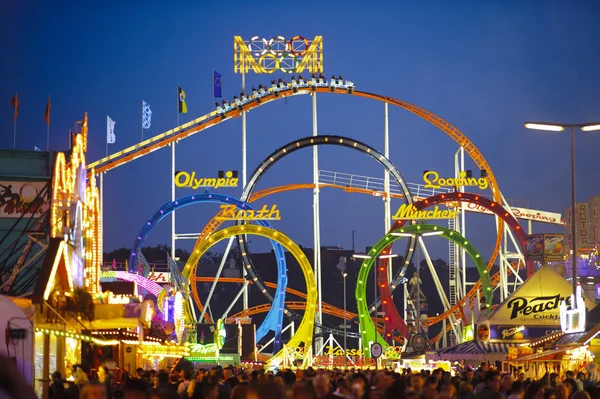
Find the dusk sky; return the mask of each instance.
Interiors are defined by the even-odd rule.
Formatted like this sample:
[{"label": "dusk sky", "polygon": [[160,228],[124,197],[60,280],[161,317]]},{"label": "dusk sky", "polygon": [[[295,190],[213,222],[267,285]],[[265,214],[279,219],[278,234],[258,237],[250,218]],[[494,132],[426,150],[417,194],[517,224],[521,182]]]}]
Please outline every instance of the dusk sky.
[{"label": "dusk sky", "polygon": [[[69,131],[86,111],[90,115],[88,163],[105,156],[107,114],[115,121],[116,144],[109,145],[109,154],[141,141],[141,100],[151,104],[152,128],[143,132],[146,138],[172,128],[176,122],[176,86],[181,86],[187,93],[188,114],[180,115],[180,124],[212,111],[212,69],[223,75],[223,95],[230,99],[240,92],[241,76],[233,73],[233,37],[323,36],[325,74],[341,75],[355,82],[358,90],[390,96],[421,106],[453,124],[471,139],[489,162],[505,197],[528,201],[531,209],[559,212],[570,203],[570,135],[529,131],[522,126],[527,120],[581,123],[600,121],[600,51],[599,2],[518,1],[272,2],[136,2],[129,6],[107,6],[105,2],[59,2],[65,5],[51,7],[44,2],[27,0],[0,5],[0,74],[0,148],[11,149],[13,141],[13,109],[8,103],[15,91],[20,96],[17,149],[45,148],[46,128],[43,116],[48,94],[52,101],[50,150],[68,150]],[[170,198],[170,149],[164,149],[109,172],[105,179],[105,250],[130,246],[146,219]],[[418,183],[425,168],[452,177],[456,143],[433,125],[404,110],[390,106],[390,158],[408,181]],[[373,244],[383,235],[383,204],[379,198],[327,189],[321,195],[321,244],[351,247],[351,230],[357,230],[357,250]],[[275,149],[295,139],[312,135],[310,95],[270,103],[248,114],[248,174]],[[318,94],[318,132],[353,137],[383,151],[384,103],[346,95]],[[235,119],[195,135],[177,145],[177,170],[196,171],[198,175],[215,176],[218,170],[239,170],[241,178],[241,119]],[[303,246],[312,246],[312,201],[309,189],[266,197],[257,204],[279,205],[282,219],[273,225]],[[578,201],[600,194],[599,162],[600,132],[576,132]],[[368,157],[348,148],[320,148],[320,169],[383,178],[383,169]],[[290,155],[267,172],[257,189],[286,184],[312,182],[312,150],[306,149]],[[487,256],[494,244],[494,219],[488,216],[468,215],[467,237]],[[219,207],[200,204],[177,213],[177,232],[199,232]],[[169,243],[170,222],[165,219],[145,243]],[[432,237],[433,256],[447,258],[446,242]],[[249,74],[247,87],[268,83],[272,76]],[[550,225],[534,224],[535,232],[557,232]],[[268,244],[257,239],[253,251],[268,250]],[[217,190],[239,197],[242,188]],[[193,194],[191,189],[177,189],[177,197]],[[192,241],[180,243],[182,247],[191,248]],[[477,169],[470,159],[466,169]],[[402,203],[395,199],[393,211]]]}]

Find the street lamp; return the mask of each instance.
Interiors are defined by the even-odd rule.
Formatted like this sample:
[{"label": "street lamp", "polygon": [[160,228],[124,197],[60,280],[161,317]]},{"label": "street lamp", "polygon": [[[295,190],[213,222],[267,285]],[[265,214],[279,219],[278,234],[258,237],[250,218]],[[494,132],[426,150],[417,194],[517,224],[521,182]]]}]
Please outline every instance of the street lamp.
[{"label": "street lamp", "polygon": [[534,130],[554,131],[558,132],[562,131],[566,128],[571,128],[571,208],[572,248],[572,274],[573,294],[576,295],[577,289],[577,273],[576,269],[577,265],[577,247],[575,217],[576,211],[576,192],[575,169],[575,141],[574,137],[575,127],[579,128],[583,131],[591,131],[600,130],[600,122],[584,124],[563,124],[540,122],[528,122],[524,124],[526,128]]},{"label": "street lamp", "polygon": [[346,285],[346,281],[347,273],[346,271],[342,271],[343,281],[343,291],[344,301],[343,305],[344,317],[344,335],[343,339],[344,349],[344,367],[347,367],[347,312],[346,314],[347,309],[346,304],[347,306]]}]

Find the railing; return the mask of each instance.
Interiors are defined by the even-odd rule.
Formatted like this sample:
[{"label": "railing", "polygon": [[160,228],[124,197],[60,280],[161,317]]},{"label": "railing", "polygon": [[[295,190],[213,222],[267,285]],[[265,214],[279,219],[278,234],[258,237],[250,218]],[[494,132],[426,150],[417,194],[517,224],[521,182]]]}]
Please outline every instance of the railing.
[{"label": "railing", "polygon": [[[319,183],[324,184],[333,184],[346,187],[367,190],[384,193],[384,179],[380,178],[357,175],[324,170],[319,170]],[[453,190],[446,188],[435,189],[427,188],[422,184],[406,182],[408,187],[415,199],[420,199],[429,197],[438,194],[452,192]],[[403,192],[391,180],[390,185],[390,194],[403,195]]]},{"label": "railing", "polygon": [[[128,271],[128,266],[126,262],[115,262],[114,267],[113,266],[113,262],[104,262],[102,266],[102,271]],[[167,262],[164,263],[149,263],[150,269],[156,272],[170,272]]]}]

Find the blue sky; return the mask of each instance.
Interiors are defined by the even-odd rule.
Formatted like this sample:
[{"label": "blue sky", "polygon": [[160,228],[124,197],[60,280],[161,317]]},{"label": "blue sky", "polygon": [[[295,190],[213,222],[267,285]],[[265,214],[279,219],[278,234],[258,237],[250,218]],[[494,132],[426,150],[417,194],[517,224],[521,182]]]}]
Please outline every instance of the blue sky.
[{"label": "blue sky", "polygon": [[[7,103],[16,91],[20,100],[17,148],[45,147],[46,126],[43,117],[47,95],[52,97],[51,149],[59,150],[68,147],[68,131],[87,110],[90,121],[89,163],[105,155],[106,114],[116,122],[117,143],[108,147],[111,153],[139,142],[141,134],[141,100],[148,102],[153,110],[152,128],[144,133],[146,138],[176,125],[176,85],[186,90],[189,113],[180,117],[182,123],[212,111],[212,69],[223,74],[223,93],[229,99],[240,92],[240,76],[233,73],[233,36],[323,36],[325,74],[341,74],[354,81],[360,90],[391,96],[419,105],[449,121],[469,137],[487,158],[505,196],[529,201],[531,208],[558,212],[570,202],[569,136],[565,134],[545,134],[524,129],[524,121],[592,122],[600,120],[600,82],[598,77],[600,29],[596,21],[600,6],[594,2],[518,1],[264,2],[192,3],[135,2],[128,6],[73,2],[53,7],[44,2],[22,1],[0,7],[1,98],[6,100],[0,110],[0,148],[12,148],[12,107]],[[170,198],[170,150],[163,150],[110,172],[105,179],[105,250],[131,245],[144,221]],[[390,157],[409,181],[420,182],[423,169],[451,175],[456,144],[434,126],[403,110],[390,108]],[[351,246],[351,230],[358,230],[357,248],[373,244],[383,233],[383,206],[380,199],[324,189],[321,200],[322,245]],[[250,172],[274,149],[294,139],[312,134],[310,96],[304,96],[265,106],[248,114],[248,168]],[[318,132],[352,137],[383,150],[383,103],[358,98],[327,94],[318,95]],[[184,141],[178,148],[177,169],[212,176],[219,170],[241,169],[241,119],[219,125]],[[283,219],[274,225],[302,245],[312,246],[312,205],[310,191],[281,193],[260,203],[279,205]],[[577,132],[578,201],[600,193],[598,171],[599,134]],[[306,183],[312,180],[311,150],[303,150],[288,157],[268,172],[257,188],[294,183]],[[362,154],[341,148],[322,148],[320,169],[381,177],[382,168]],[[485,255],[493,246],[494,221],[490,217],[470,215],[466,233]],[[217,209],[214,204],[185,209],[177,216],[178,232],[199,232]],[[167,243],[170,223],[164,220],[146,242],[150,244]],[[445,244],[433,237],[433,256],[446,257]],[[270,76],[249,75],[248,86],[270,81]],[[255,251],[267,249],[269,244],[256,240]],[[555,231],[545,225],[535,225],[537,232]],[[177,196],[191,195],[191,189],[177,189]],[[240,188],[220,191],[239,196]],[[469,160],[467,169],[476,169]]]}]

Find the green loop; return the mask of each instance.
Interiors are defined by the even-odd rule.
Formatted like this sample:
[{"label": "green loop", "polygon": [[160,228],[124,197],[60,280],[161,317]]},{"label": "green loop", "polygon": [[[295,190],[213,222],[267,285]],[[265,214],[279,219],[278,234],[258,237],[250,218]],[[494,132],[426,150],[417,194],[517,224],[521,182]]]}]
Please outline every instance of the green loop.
[{"label": "green loop", "polygon": [[[357,302],[361,336],[362,340],[363,351],[366,357],[370,357],[370,344],[376,341],[382,345],[385,351],[389,345],[386,343],[384,338],[377,332],[376,327],[370,316],[366,294],[367,278],[375,260],[382,252],[385,248],[400,238],[410,238],[410,234],[417,234],[422,235],[425,233],[442,232],[435,236],[440,236],[452,241],[462,248],[469,256],[476,266],[482,285],[482,289],[486,304],[486,310],[490,312],[493,295],[493,290],[489,273],[486,264],[481,255],[472,244],[459,233],[454,230],[436,225],[424,224],[415,224],[402,227],[388,233],[373,246],[369,253],[370,258],[364,260],[359,270],[355,295]],[[404,236],[393,235],[396,233],[403,233],[408,235]]]}]

